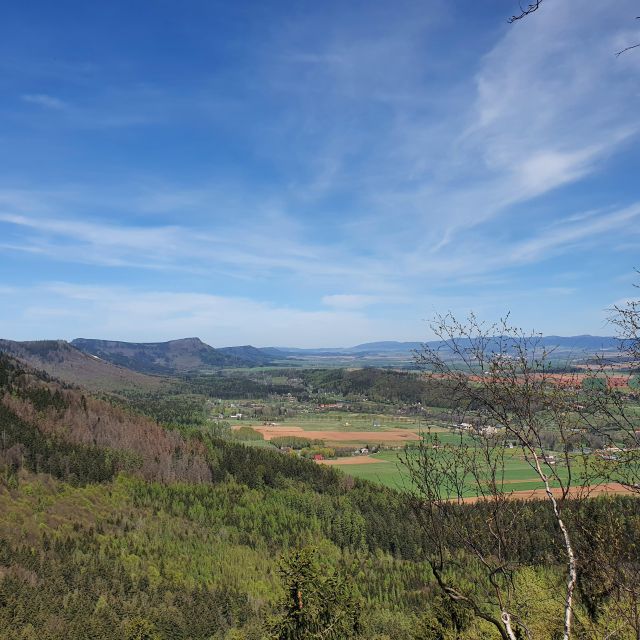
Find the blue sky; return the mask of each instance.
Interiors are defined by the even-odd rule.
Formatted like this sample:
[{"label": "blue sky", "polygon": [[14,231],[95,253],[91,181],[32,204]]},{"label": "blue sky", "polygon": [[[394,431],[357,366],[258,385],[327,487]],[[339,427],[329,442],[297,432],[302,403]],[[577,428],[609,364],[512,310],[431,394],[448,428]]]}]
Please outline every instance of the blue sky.
[{"label": "blue sky", "polygon": [[436,312],[470,312],[492,321],[510,311],[515,324],[549,334],[612,333],[605,321],[607,307],[634,295],[634,267],[640,267],[640,53],[613,54],[640,39],[636,0],[547,0],[535,15],[510,27],[505,19],[518,8],[512,1],[243,2],[118,0],[105,3],[28,1],[4,6],[0,41],[0,336],[15,339],[94,337],[149,342],[196,335],[213,345],[343,346],[379,339],[418,340],[432,337],[427,322]]}]

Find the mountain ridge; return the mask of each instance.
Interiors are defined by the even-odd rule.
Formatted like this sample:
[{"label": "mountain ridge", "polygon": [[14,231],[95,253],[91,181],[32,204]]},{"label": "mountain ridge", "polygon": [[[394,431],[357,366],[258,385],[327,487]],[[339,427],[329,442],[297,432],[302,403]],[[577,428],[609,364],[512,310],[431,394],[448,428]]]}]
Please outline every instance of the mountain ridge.
[{"label": "mountain ridge", "polygon": [[151,376],[119,366],[98,357],[83,352],[64,340],[16,341],[0,339],[0,351],[20,360],[29,366],[71,384],[79,385],[95,391],[109,390],[113,391],[128,388],[135,388],[143,390],[157,390],[163,387],[166,381],[156,376]]},{"label": "mountain ridge", "polygon": [[88,354],[132,370],[149,374],[172,375],[188,373],[201,370],[231,367],[247,367],[266,364],[273,359],[250,345],[238,347],[228,347],[216,349],[196,337],[192,337],[160,342],[137,343],[96,339],[76,338],[70,344]]},{"label": "mountain ridge", "polygon": [[[381,353],[409,353],[413,351],[422,349],[424,345],[434,348],[445,346],[444,342],[440,340],[433,340],[429,341],[380,341],[363,343],[350,347],[337,348],[333,347],[322,348],[268,347],[264,349],[270,352],[300,356],[305,355],[350,355]],[[587,334],[572,336],[541,336],[537,338],[538,346],[552,348],[575,349],[579,351],[592,352],[603,350],[611,351],[619,349],[622,343],[621,339],[611,336],[595,336]],[[500,339],[497,335],[495,340]]]},{"label": "mountain ridge", "polygon": [[[360,359],[365,365],[377,356],[383,360],[395,359],[401,362],[411,359],[413,351],[420,351],[425,345],[433,349],[441,349],[447,345],[440,341],[380,341],[360,344],[350,347],[322,348],[268,347],[260,348],[248,345],[213,348],[196,336],[161,342],[138,343],[112,340],[77,338],[70,342],[62,340],[18,341],[0,340],[0,349],[38,369],[71,383],[93,388],[109,388],[113,390],[125,388],[158,389],[168,382],[166,377],[232,368],[245,368],[284,365],[317,359],[319,363],[333,357],[355,364]],[[623,343],[615,337],[584,334],[575,336],[543,336],[536,338],[539,347],[546,349],[560,358],[580,357],[599,354],[614,355]],[[489,350],[501,348],[498,336],[494,344],[488,343]]]}]

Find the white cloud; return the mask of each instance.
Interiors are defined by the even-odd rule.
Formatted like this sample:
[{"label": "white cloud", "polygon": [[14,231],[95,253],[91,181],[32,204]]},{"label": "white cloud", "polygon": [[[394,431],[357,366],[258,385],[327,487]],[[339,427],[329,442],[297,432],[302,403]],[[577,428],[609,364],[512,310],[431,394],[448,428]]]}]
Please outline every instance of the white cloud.
[{"label": "white cloud", "polygon": [[[53,197],[49,197],[45,214],[32,216],[21,213],[0,213],[0,224],[20,230],[19,239],[2,243],[5,249],[47,255],[56,260],[113,267],[125,267],[205,274],[221,274],[239,279],[274,277],[312,282],[316,287],[324,283],[357,283],[359,289],[385,291],[397,288],[390,282],[392,273],[384,262],[372,257],[355,256],[339,245],[328,245],[306,239],[298,223],[278,211],[265,211],[261,217],[232,215],[220,223],[201,228],[177,225],[135,225],[114,221],[91,220],[88,216],[71,218],[60,215],[52,217]],[[27,196],[6,198],[32,206],[36,211],[40,210],[37,195]],[[90,203],[81,203],[82,207],[91,207]]]},{"label": "white cloud", "polygon": [[[38,288],[38,296],[30,295],[38,300],[29,305],[20,321],[28,327],[31,322],[38,324],[43,318],[55,317],[62,308],[65,314],[64,323],[66,337],[95,337],[136,341],[153,341],[195,335],[213,346],[252,343],[259,346],[281,345],[314,347],[339,343],[347,345],[393,333],[393,323],[389,321],[375,321],[363,313],[352,310],[306,310],[243,298],[190,292],[138,291],[122,287],[111,287],[53,283]],[[16,327],[8,328],[8,317],[5,322],[4,334],[16,334]]]},{"label": "white cloud", "polygon": [[596,239],[600,241],[605,236],[612,233],[619,236],[628,234],[628,230],[634,227],[640,219],[640,202],[629,207],[607,214],[603,213],[596,218],[591,218],[587,221],[582,220],[561,227],[555,226],[548,231],[512,247],[508,253],[506,262],[522,263],[531,262],[546,257],[550,254],[574,245],[579,242],[587,242]]},{"label": "white cloud", "polygon": [[113,246],[122,249],[132,249],[136,251],[154,249],[161,251],[171,250],[174,239],[179,231],[178,227],[141,227],[98,223],[83,220],[38,218],[0,213],[0,221],[14,225],[30,228],[40,233],[47,233],[57,236],[65,237],[96,246]]},{"label": "white cloud", "polygon": [[45,94],[26,94],[22,96],[22,100],[26,102],[38,105],[49,109],[58,110],[62,110],[66,109],[68,105],[63,101],[56,97]]},{"label": "white cloud", "polygon": [[597,155],[598,149],[588,148],[570,152],[566,152],[550,149],[539,151],[524,159],[516,170],[516,177],[517,183],[522,189],[524,194],[539,194],[580,178],[591,170],[590,164]]},{"label": "white cloud", "polygon": [[[481,225],[501,216],[508,226],[514,207],[593,174],[640,131],[637,116],[640,106],[637,84],[640,69],[627,67],[614,56],[613,40],[626,23],[614,19],[634,4],[626,0],[613,11],[609,3],[586,3],[570,0],[549,4],[532,19],[508,27],[490,52],[482,58],[474,77],[474,91],[447,90],[456,97],[455,105],[442,101],[447,110],[441,113],[436,126],[433,115],[399,107],[395,113],[398,127],[391,127],[392,135],[383,134],[383,158],[372,154],[375,162],[366,168],[373,180],[367,184],[369,197],[375,208],[371,217],[385,224],[393,214],[395,226],[409,228],[409,238],[422,231],[422,254],[427,248],[449,249],[450,243],[473,228],[482,232]],[[428,104],[428,99],[417,93]]]},{"label": "white cloud", "polygon": [[[557,334],[597,332],[593,320],[589,321],[572,288],[560,284],[539,289],[501,288],[488,295],[472,296],[463,293],[455,294],[417,296],[409,305],[374,314],[365,309],[317,308],[306,309],[294,304],[276,303],[231,295],[220,295],[191,291],[174,291],[146,288],[52,282],[3,292],[0,337],[18,340],[87,337],[132,341],[160,341],[196,335],[214,347],[249,343],[259,346],[296,346],[305,347],[348,346],[368,341],[429,339],[433,337],[427,322],[435,313],[450,310],[461,317],[473,310],[481,317],[490,318],[500,317],[515,305],[513,320],[523,326]],[[548,304],[567,306],[566,313],[558,315],[548,313]]]},{"label": "white cloud", "polygon": [[484,59],[476,77],[478,93],[474,108],[475,117],[463,141],[475,148],[489,170],[500,173],[503,179],[516,178],[511,181],[521,198],[536,196],[582,177],[596,168],[598,162],[640,130],[635,114],[639,105],[636,80],[616,60],[611,42],[625,25],[614,17],[624,14],[624,7],[632,8],[631,0],[621,1],[614,11],[608,3],[583,3],[575,0],[547,4],[534,18],[510,27],[504,36]]},{"label": "white cloud", "polygon": [[414,254],[406,257],[403,272],[421,276],[429,275],[435,278],[449,278],[458,284],[471,282],[487,274],[506,274],[511,267],[537,263],[557,255],[595,250],[604,245],[606,252],[613,242],[623,238],[629,240],[633,234],[639,234],[640,206],[638,202],[627,207],[610,211],[587,212],[579,214],[560,216],[558,221],[523,235],[525,239],[515,239],[507,243],[488,243],[482,238],[465,238],[448,247],[446,255],[432,254]]}]

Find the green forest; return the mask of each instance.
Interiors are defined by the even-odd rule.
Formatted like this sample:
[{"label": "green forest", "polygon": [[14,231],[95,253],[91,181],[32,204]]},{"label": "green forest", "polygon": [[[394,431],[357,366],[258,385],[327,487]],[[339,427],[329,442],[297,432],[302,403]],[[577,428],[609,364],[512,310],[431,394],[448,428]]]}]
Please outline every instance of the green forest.
[{"label": "green forest", "polygon": [[[492,505],[450,504],[446,568],[439,573],[433,563],[439,541],[413,496],[359,480],[298,457],[215,437],[209,430],[199,428],[198,410],[188,398],[174,412],[159,404],[156,421],[146,417],[135,407],[106,402],[34,371],[6,356],[0,356],[0,471],[0,636],[8,640],[105,638],[181,640],[344,638],[416,640],[501,637],[491,618],[497,608],[481,557],[458,543],[453,527],[474,532],[477,547],[490,547],[492,532],[484,525],[491,517]],[[599,497],[567,506],[568,517],[580,533],[575,545],[591,560],[580,565],[575,610],[577,638],[601,638],[614,622],[636,613],[640,502],[631,496]],[[501,558],[509,565],[509,590],[518,632],[551,639],[562,632],[563,559],[557,543],[559,532],[548,502],[515,502]],[[470,599],[451,598],[439,580],[458,585]],[[633,625],[622,625],[614,637],[634,638]],[[196,417],[191,427],[181,417],[191,413]]]}]

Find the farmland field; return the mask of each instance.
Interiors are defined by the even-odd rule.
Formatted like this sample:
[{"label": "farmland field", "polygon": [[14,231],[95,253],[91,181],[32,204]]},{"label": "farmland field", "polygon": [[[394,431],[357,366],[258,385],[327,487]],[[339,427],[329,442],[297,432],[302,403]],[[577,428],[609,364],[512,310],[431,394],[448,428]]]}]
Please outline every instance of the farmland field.
[{"label": "farmland field", "polygon": [[278,437],[304,437],[315,440],[323,440],[326,444],[339,443],[370,444],[385,443],[400,443],[408,441],[416,441],[420,438],[417,432],[406,429],[391,429],[376,431],[349,431],[327,430],[305,430],[298,426],[287,426],[279,425],[275,426],[256,426],[252,428],[263,434],[266,441]]},{"label": "farmland field", "polygon": [[[250,426],[264,435],[265,440],[270,440],[275,437],[286,436],[294,436],[322,440],[328,445],[343,445],[348,444],[364,446],[381,444],[402,446],[406,442],[419,440],[419,433],[427,428],[426,422],[416,417],[361,414],[342,412],[329,412],[298,416],[293,420],[267,422],[256,420],[245,420],[232,427]],[[448,437],[448,432],[442,427],[435,424],[429,424],[431,431],[442,432],[444,438]]]},{"label": "farmland field", "polygon": [[[385,450],[369,455],[341,457],[320,462],[340,470],[350,476],[374,482],[395,489],[408,490],[411,483],[408,471],[401,463],[404,447],[414,445],[420,438],[420,433],[428,430],[445,444],[474,443],[473,439],[445,427],[445,422],[433,418],[362,414],[332,411],[328,412],[304,414],[288,420],[268,422],[253,420],[242,420],[242,426],[250,426],[265,436],[260,446],[266,446],[272,438],[284,436],[304,437],[316,440],[323,440],[327,446],[340,447],[382,446]],[[518,497],[526,498],[538,496],[543,489],[541,482],[517,449],[506,451],[504,488]],[[563,480],[566,473],[565,468],[561,466],[556,469]],[[608,487],[610,491],[618,492],[620,487]],[[475,492],[469,491],[469,498],[473,499]]]},{"label": "farmland field", "polygon": [[[380,414],[376,415],[365,413],[356,413],[332,411],[331,412],[302,414],[284,421],[273,421],[280,427],[299,427],[306,431],[383,431],[389,429],[408,429],[417,431],[424,426],[424,421],[417,417],[393,416]],[[264,421],[258,420],[243,420],[242,425],[255,427],[264,426]]]},{"label": "farmland field", "polygon": [[[408,471],[401,463],[400,458],[403,454],[396,451],[385,451],[362,458],[360,463],[358,457],[329,461],[332,467],[340,469],[347,474],[398,489],[408,488],[410,481]],[[505,466],[505,482],[508,486],[509,492],[530,491],[542,488],[541,482],[536,478],[534,472],[517,452],[508,453],[509,457]],[[559,472],[562,478],[566,470],[560,468]],[[460,438],[454,434],[450,434],[451,438]]]}]

